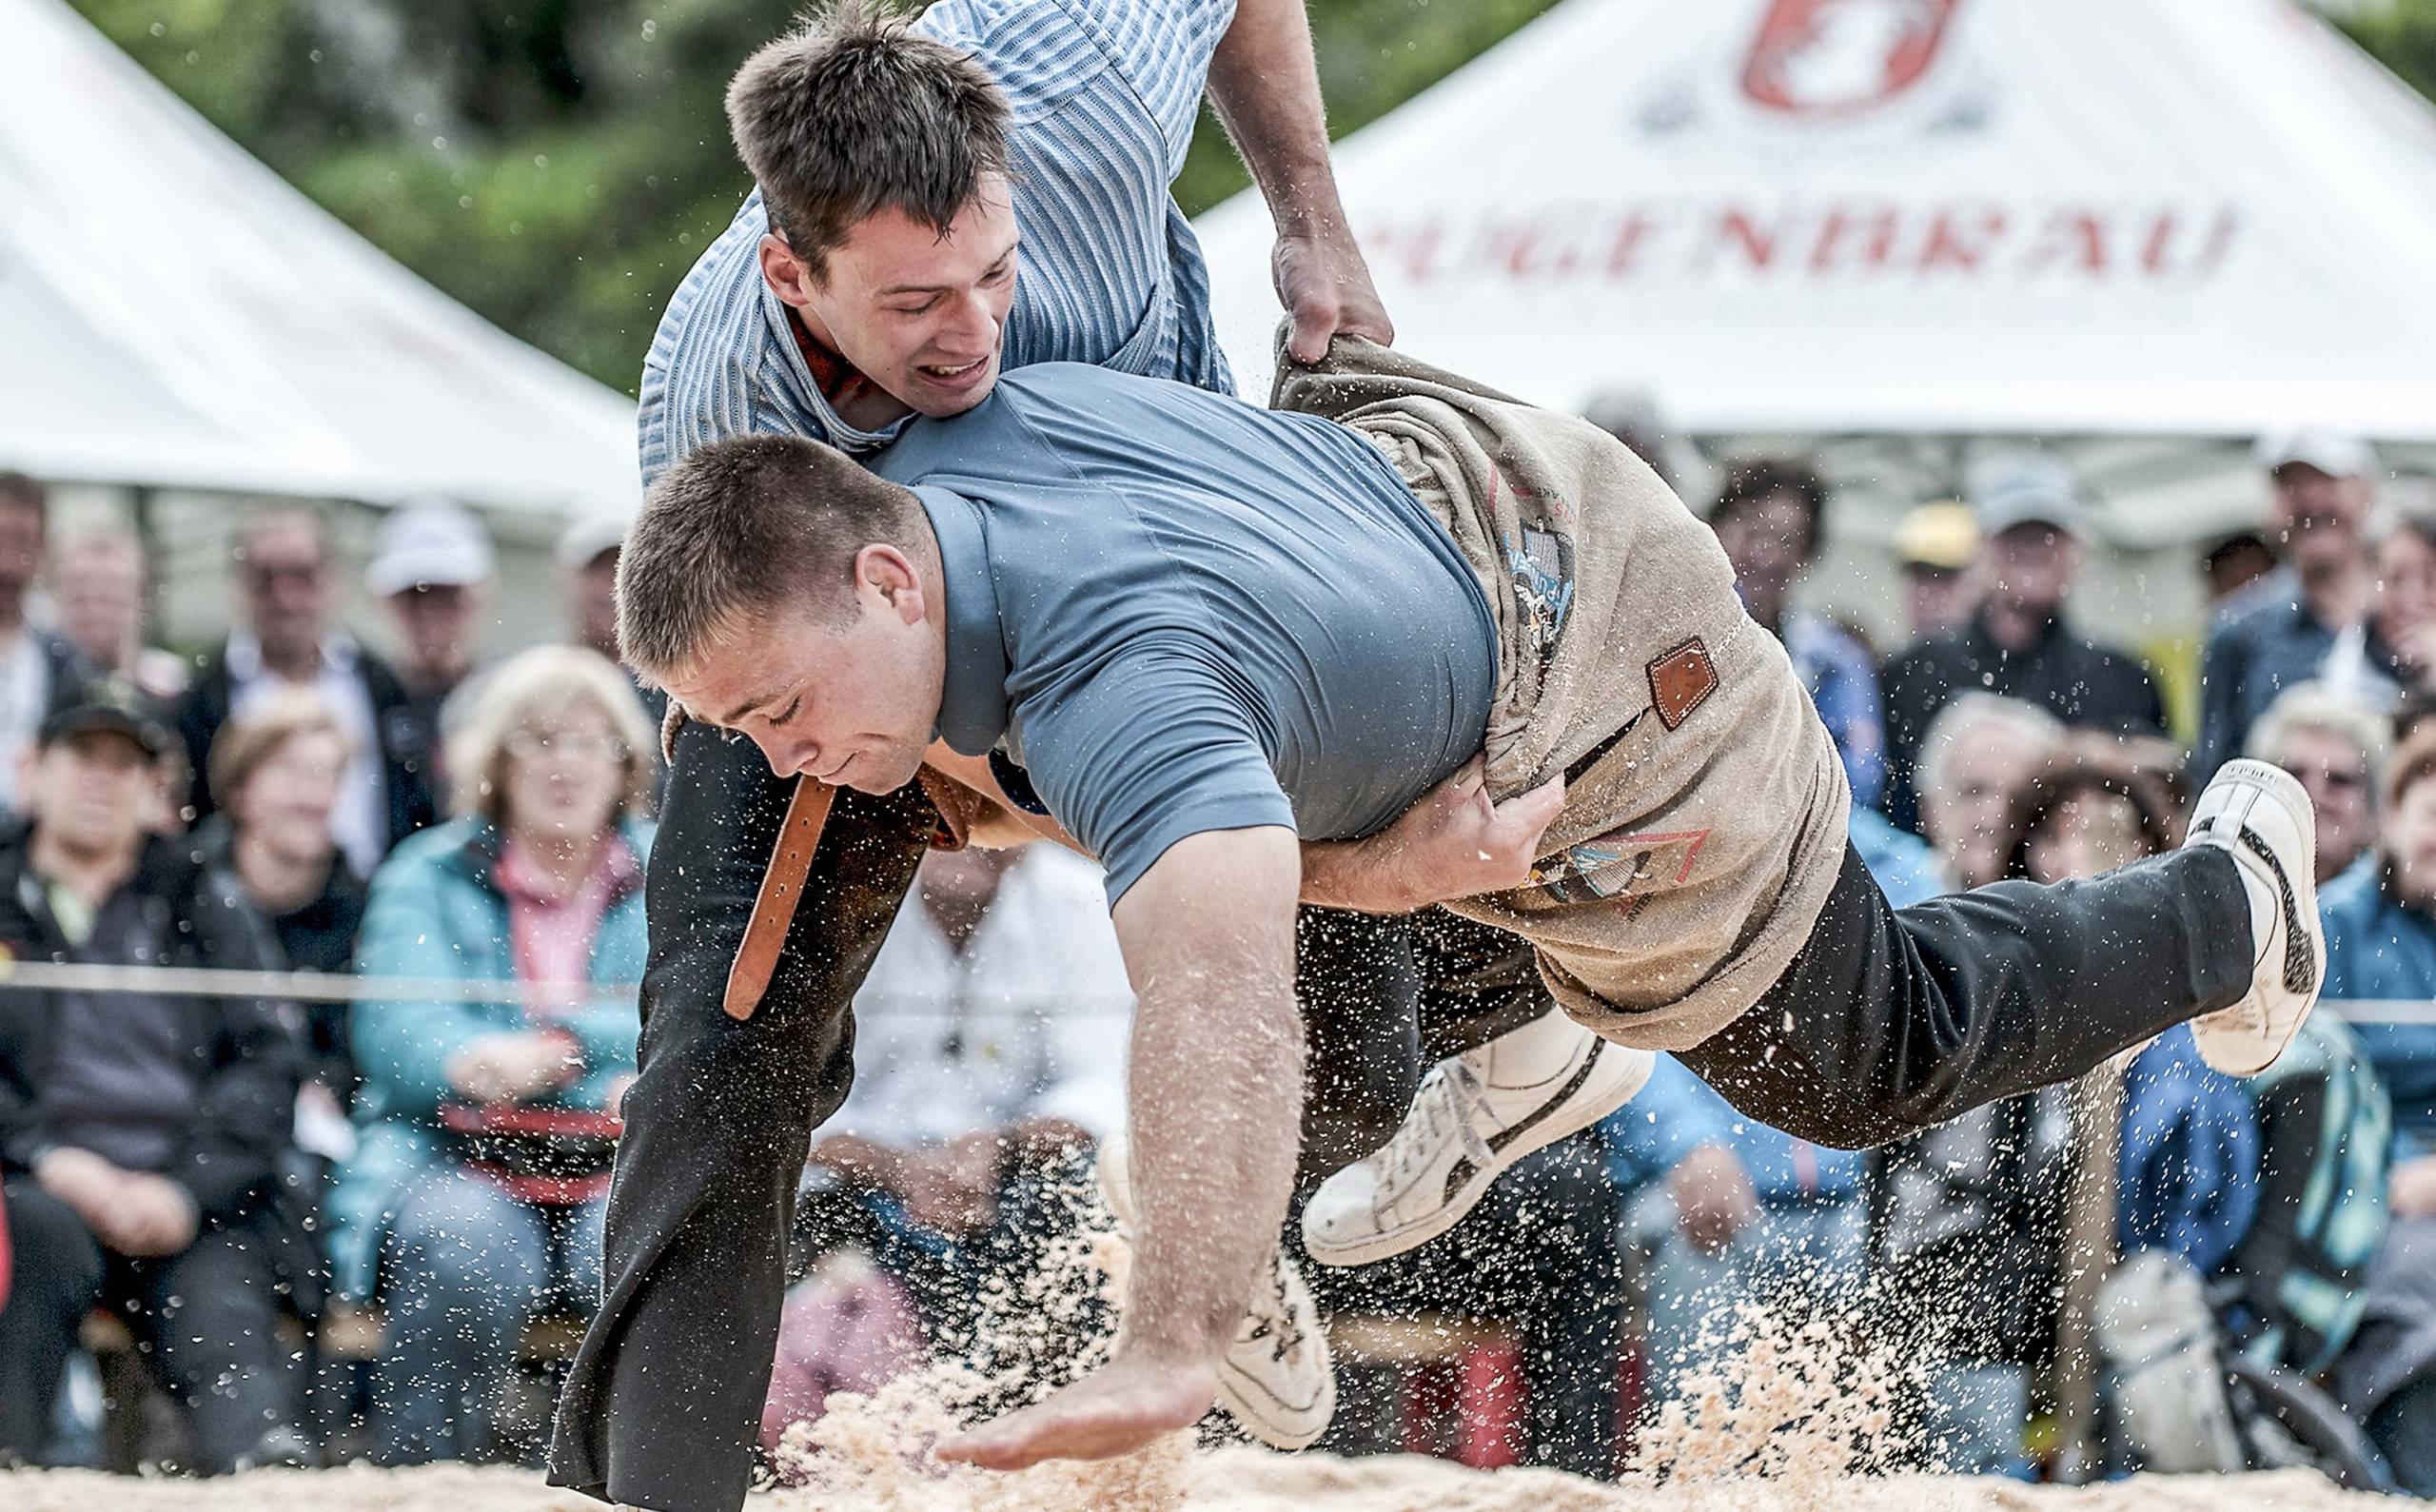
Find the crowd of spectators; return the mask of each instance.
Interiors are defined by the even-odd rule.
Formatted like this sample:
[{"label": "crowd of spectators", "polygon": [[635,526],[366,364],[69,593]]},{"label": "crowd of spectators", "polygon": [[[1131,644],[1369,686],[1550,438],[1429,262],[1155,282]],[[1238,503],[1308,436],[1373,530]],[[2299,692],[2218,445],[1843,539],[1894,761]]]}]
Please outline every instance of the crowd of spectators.
[{"label": "crowd of spectators", "polygon": [[[179,1462],[206,1471],[341,1452],[298,1378],[317,1355],[285,1342],[343,1307],[378,1328],[345,1448],[392,1464],[520,1453],[502,1424],[530,1327],[589,1308],[621,1096],[633,1074],[659,706],[614,664],[618,515],[578,518],[560,541],[564,642],[514,652],[488,643],[498,567],[481,521],[440,500],[385,516],[363,584],[397,651],[384,658],[340,627],[343,575],[324,521],[301,508],[249,516],[236,536],[234,628],[192,659],[148,642],[143,543],[124,531],[50,540],[39,486],[0,477],[0,945],[23,959],[106,965],[283,968],[367,978],[352,1000],[0,987],[0,1460],[76,1457],[78,1330],[97,1308],[122,1320],[187,1422]],[[2242,1081],[2210,1072],[2179,1031],[2129,1057],[2105,1098],[2053,1090],[1868,1154],[1823,1149],[1750,1121],[1673,1061],[1601,1130],[1553,1149],[1499,1188],[1481,1218],[1394,1265],[1320,1286],[1334,1309],[1486,1314],[1522,1341],[1522,1457],[1596,1475],[1616,1466],[1621,1379],[1661,1403],[1715,1356],[1719,1310],[1746,1297],[1799,1315],[1874,1292],[1878,1331],[1937,1366],[1909,1410],[1950,1466],[2029,1475],[2045,1450],[2030,1427],[2057,1388],[2069,1209],[2093,1158],[2108,1164],[2116,1255],[2097,1317],[2108,1465],[2229,1469],[2273,1460],[2262,1405],[2225,1384],[2229,1362],[2282,1371],[2359,1426],[2404,1488],[2436,1496],[2436,513],[2378,503],[2375,458],[2349,438],[2302,431],[2258,448],[2277,503],[2267,530],[2216,541],[2193,563],[2211,602],[2197,728],[2170,729],[2159,669],[2078,626],[2073,594],[2097,525],[2080,483],[2054,455],[2010,453],[1896,524],[1892,655],[1822,609],[1811,573],[1833,533],[1834,490],[1798,458],[1728,465],[1708,514],[1753,619],[1781,640],[1846,764],[1857,850],[1897,905],[2014,879],[2069,882],[2177,844],[2188,798],[2224,758],[2247,752],[2293,771],[2315,807],[2331,1010],[2270,1072]],[[809,1152],[766,1437],[939,1348],[965,1350],[1080,1221],[1093,1150],[1122,1130],[1128,983],[1093,868],[1061,851],[934,853],[856,1000],[858,1082]]]},{"label": "crowd of spectators", "polygon": [[640,882],[658,778],[658,734],[636,683],[601,652],[598,577],[615,572],[618,528],[591,516],[569,525],[568,639],[485,662],[480,653],[496,568],[480,520],[444,501],[415,502],[384,517],[363,584],[395,631],[392,661],[341,627],[342,571],[321,515],[292,507],[245,518],[232,552],[237,621],[221,643],[187,660],[148,644],[144,543],[130,531],[95,530],[49,545],[47,493],[32,480],[0,475],[0,949],[15,959],[73,966],[360,975],[362,991],[281,993],[296,977],[202,991],[192,974],[0,988],[0,1228],[10,1233],[0,1331],[0,1461],[71,1462],[94,1454],[90,1393],[78,1390],[79,1346],[91,1315],[115,1317],[156,1384],[183,1407],[167,1458],[204,1472],[319,1459],[328,1433],[304,1375],[318,1329],[340,1310],[370,1324],[378,1343],[342,1436],[384,1463],[500,1454],[495,1423],[528,1324],[545,1314],[583,1315],[598,1286],[599,1228],[621,1097],[633,1072],[644,942]]},{"label": "crowd of spectators", "polygon": [[[1935,1365],[1910,1411],[1941,1463],[1958,1469],[2030,1475],[2043,1451],[2033,1426],[2058,1400],[2070,1323],[2062,1308],[2074,1193],[2094,1162],[2107,1166],[2116,1263],[2094,1303],[2104,1468],[2232,1469],[2300,1456],[2348,1472],[2377,1456],[2401,1489],[2436,1496],[2436,516],[2404,500],[2380,509],[2374,456],[2356,439],[2303,430],[2263,440],[2254,454],[2276,501],[2268,530],[2213,542],[2197,564],[2210,604],[2198,728],[2170,731],[2156,668],[2076,627],[2069,605],[2094,523],[2081,486],[2059,458],[2032,451],[1995,458],[1972,475],[1965,500],[1921,504],[1893,533],[1910,641],[1873,668],[1835,624],[1791,601],[1827,529],[1828,493],[1798,462],[1758,460],[1731,469],[1711,517],[1753,618],[1781,637],[1853,777],[1855,845],[1896,903],[2020,878],[2052,883],[2094,874],[2178,843],[2188,799],[2223,760],[2247,753],[2293,771],[2314,808],[2329,960],[2327,1009],[2275,1069],[2243,1080],[2209,1071],[2180,1031],[2133,1056],[2102,1096],[2091,1085],[2001,1104],[1864,1158],[1811,1149],[1737,1116],[1696,1080],[1668,1066],[1608,1128],[1648,1286],[1644,1369],[1661,1393],[1714,1347],[1716,1312],[1736,1297],[1803,1306],[1870,1287],[1872,1327]],[[2275,1381],[2289,1381],[2374,1445],[2366,1457],[2325,1435],[2296,1451]]]}]

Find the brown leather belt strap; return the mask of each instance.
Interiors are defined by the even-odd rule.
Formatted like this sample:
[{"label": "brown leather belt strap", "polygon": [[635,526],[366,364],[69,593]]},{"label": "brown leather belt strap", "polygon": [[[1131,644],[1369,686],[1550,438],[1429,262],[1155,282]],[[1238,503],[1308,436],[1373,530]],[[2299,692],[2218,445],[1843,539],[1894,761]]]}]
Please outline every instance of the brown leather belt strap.
[{"label": "brown leather belt strap", "polygon": [[808,777],[799,777],[725,989],[723,1006],[728,1015],[739,1021],[751,1017],[770,984],[803,891],[835,795],[832,786]]}]

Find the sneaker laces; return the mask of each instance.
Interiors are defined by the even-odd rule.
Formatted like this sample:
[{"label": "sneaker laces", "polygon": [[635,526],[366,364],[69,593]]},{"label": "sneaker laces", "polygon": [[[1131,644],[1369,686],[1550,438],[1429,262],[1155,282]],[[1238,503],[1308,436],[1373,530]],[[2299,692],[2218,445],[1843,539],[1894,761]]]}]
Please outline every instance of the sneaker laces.
[{"label": "sneaker laces", "polygon": [[1469,1130],[1469,1121],[1458,1079],[1470,1079],[1469,1070],[1459,1061],[1449,1061],[1433,1068],[1417,1090],[1411,1111],[1382,1152],[1389,1177],[1385,1189],[1399,1196],[1429,1169],[1452,1133]]},{"label": "sneaker laces", "polygon": [[1266,1267],[1267,1282],[1255,1294],[1256,1306],[1249,1312],[1249,1324],[1243,1336],[1247,1340],[1271,1340],[1271,1363],[1282,1363],[1287,1355],[1302,1344],[1306,1335],[1288,1298],[1283,1261],[1273,1252]]}]

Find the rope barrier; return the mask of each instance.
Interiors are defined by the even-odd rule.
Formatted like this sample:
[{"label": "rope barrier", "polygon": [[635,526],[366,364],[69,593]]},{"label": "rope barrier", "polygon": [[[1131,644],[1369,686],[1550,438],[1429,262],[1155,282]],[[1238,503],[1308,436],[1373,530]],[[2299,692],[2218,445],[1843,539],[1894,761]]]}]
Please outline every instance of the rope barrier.
[{"label": "rope barrier", "polygon": [[[633,1002],[639,996],[640,983],[547,983],[345,974],[305,972],[274,972],[31,961],[0,961],[0,991],[14,989],[88,992],[149,992],[189,996],[272,998],[301,1002],[347,1003],[371,1000],[425,1003]],[[931,997],[917,999],[927,1015],[947,1018],[1026,1012],[1051,1014],[1129,1012],[1133,1005],[1130,996],[991,998],[957,1007],[938,1007]],[[2436,1026],[2436,999],[2327,999],[2320,1008],[2348,1024]],[[875,1000],[903,1012],[915,999],[892,996]],[[868,1009],[875,998],[863,995],[856,1001]]]},{"label": "rope barrier", "polygon": [[187,996],[286,999],[301,1002],[405,1001],[430,1003],[525,1003],[535,1000],[634,1000],[640,983],[551,983],[356,975],[339,973],[155,967],[17,960],[0,966],[0,988],[91,992],[147,992]]},{"label": "rope barrier", "polygon": [[[281,999],[302,1003],[405,1002],[425,1004],[632,1003],[639,997],[639,982],[582,982],[550,983],[105,964],[0,959],[0,992],[21,990],[107,993],[141,992],[200,997]],[[1019,1013],[1051,1015],[1130,1012],[1131,997],[1105,994],[1087,997],[986,997],[960,1006],[940,1006],[934,998],[897,994],[868,994],[857,997],[858,1006],[941,1018],[977,1019]]]}]

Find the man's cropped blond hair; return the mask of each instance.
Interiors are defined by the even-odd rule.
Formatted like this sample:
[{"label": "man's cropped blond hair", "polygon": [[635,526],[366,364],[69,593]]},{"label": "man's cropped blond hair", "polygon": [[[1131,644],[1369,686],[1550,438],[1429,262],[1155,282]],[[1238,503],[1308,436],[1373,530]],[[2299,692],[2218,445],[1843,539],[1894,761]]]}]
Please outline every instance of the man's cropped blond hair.
[{"label": "man's cropped blond hair", "polygon": [[725,105],[735,145],[761,189],[770,223],[818,278],[827,276],[826,257],[857,223],[883,209],[894,209],[942,235],[977,192],[984,175],[1008,171],[1009,107],[985,68],[972,55],[913,32],[910,18],[872,0],[835,0],[752,55],[730,83]]}]

